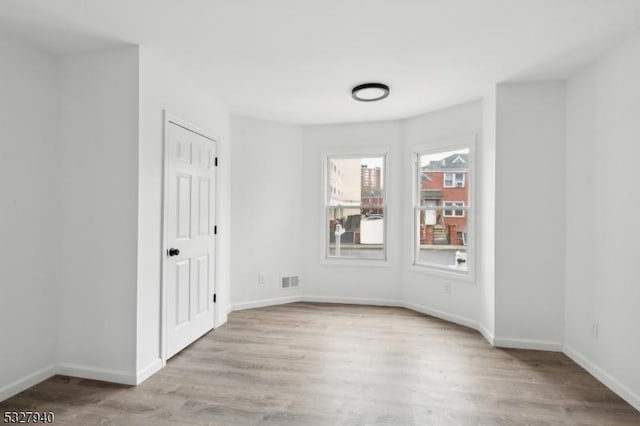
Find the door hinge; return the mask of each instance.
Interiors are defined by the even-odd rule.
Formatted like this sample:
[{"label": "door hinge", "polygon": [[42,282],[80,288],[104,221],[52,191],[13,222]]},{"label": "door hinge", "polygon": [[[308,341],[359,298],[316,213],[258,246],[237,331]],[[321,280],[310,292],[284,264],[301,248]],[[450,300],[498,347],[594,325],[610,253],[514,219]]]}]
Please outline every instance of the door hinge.
[{"label": "door hinge", "polygon": [[214,162],[214,164],[217,168],[218,164],[218,157],[215,157]]},{"label": "door hinge", "polygon": [[214,292],[213,299],[213,303],[216,303],[216,295]]},{"label": "door hinge", "polygon": [[217,235],[217,225],[215,225],[214,228],[214,235]]}]

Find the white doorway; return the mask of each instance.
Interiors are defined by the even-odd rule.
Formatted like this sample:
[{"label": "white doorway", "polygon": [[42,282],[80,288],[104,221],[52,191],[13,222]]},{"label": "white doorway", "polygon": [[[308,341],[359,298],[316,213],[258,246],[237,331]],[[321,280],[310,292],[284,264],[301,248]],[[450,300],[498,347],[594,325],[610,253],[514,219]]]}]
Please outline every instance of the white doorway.
[{"label": "white doorway", "polygon": [[215,238],[217,231],[216,221],[217,169],[217,142],[193,126],[165,113],[164,228],[162,330],[162,346],[163,360],[167,360],[214,327],[215,309],[216,242]]}]

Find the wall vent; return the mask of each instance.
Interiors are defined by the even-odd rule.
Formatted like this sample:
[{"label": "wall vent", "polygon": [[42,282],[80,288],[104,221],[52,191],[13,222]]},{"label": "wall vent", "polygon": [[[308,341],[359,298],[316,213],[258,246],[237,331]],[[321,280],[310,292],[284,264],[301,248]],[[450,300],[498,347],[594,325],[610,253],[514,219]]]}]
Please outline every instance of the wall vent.
[{"label": "wall vent", "polygon": [[290,286],[290,277],[282,277],[282,282],[281,286],[283,289],[291,287]]},{"label": "wall vent", "polygon": [[299,287],[299,277],[297,276],[285,276],[287,277],[282,277],[281,283],[281,287],[282,289],[295,288]]}]

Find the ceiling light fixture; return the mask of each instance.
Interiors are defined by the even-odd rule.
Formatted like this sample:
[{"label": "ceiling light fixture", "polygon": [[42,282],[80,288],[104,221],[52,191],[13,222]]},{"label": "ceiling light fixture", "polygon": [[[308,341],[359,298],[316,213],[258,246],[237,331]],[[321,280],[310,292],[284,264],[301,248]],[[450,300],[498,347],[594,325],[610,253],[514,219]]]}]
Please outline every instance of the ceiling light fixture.
[{"label": "ceiling light fixture", "polygon": [[352,96],[354,100],[365,102],[371,102],[381,100],[389,96],[389,86],[381,83],[366,83],[357,86],[352,89]]}]

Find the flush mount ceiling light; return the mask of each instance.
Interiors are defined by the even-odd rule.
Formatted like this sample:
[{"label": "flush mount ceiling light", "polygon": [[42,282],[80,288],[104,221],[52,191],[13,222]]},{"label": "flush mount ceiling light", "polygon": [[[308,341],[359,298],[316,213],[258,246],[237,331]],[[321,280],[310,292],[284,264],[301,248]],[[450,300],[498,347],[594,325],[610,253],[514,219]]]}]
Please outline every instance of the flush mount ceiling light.
[{"label": "flush mount ceiling light", "polygon": [[357,86],[352,89],[352,96],[354,100],[365,102],[371,102],[381,100],[389,96],[389,86],[381,83],[366,83]]}]

